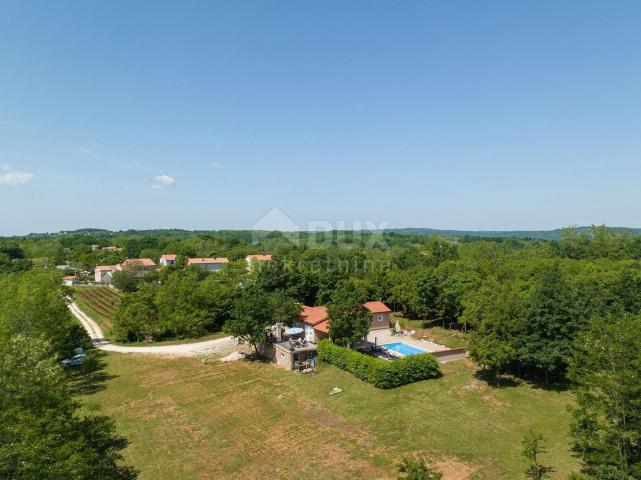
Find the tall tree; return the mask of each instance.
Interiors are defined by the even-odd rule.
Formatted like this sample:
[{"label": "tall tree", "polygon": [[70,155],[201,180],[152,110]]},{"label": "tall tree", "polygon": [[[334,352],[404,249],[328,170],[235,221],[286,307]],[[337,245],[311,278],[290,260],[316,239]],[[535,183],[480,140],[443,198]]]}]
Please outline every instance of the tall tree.
[{"label": "tall tree", "polygon": [[162,331],[158,323],[158,315],[155,301],[156,291],[151,285],[143,285],[138,291],[130,294],[124,295],[118,307],[111,332],[117,340],[124,341],[139,341],[159,339],[162,335]]},{"label": "tall tree", "polygon": [[575,310],[574,293],[571,287],[564,277],[558,264],[544,266],[535,272],[533,285],[530,293],[526,299],[522,317],[519,320],[519,333],[515,340],[519,351],[519,358],[525,367],[543,375],[547,383],[551,377],[559,378],[564,376],[571,355],[572,343],[579,329],[579,321]]},{"label": "tall tree", "polygon": [[584,461],[586,473],[597,477],[607,471],[616,473],[622,477],[641,478],[641,335],[641,317],[624,317],[615,320],[593,321],[590,330],[579,337],[569,371],[569,377],[576,386],[577,407],[573,411],[572,435],[574,442],[574,449]]},{"label": "tall tree", "polygon": [[465,312],[461,319],[462,323],[471,325],[474,329],[470,336],[469,347],[470,356],[494,377],[498,379],[500,375],[507,370],[509,366],[516,358],[517,353],[514,343],[514,336],[518,332],[515,319],[519,316],[522,306],[522,301],[513,285],[503,284],[491,279],[478,290],[466,295],[464,301]]},{"label": "tall tree", "polygon": [[0,337],[8,338],[17,334],[23,334],[31,337],[44,336],[50,343],[55,353],[60,357],[64,356],[72,352],[75,347],[81,346],[86,347],[90,345],[89,339],[80,325],[75,322],[67,308],[63,294],[60,275],[56,272],[44,270],[33,270],[22,273],[0,276]]},{"label": "tall tree", "polygon": [[364,309],[362,305],[366,299],[365,293],[356,286],[354,282],[350,281],[344,281],[339,284],[332,296],[331,301],[328,305],[328,310],[329,332],[331,340],[335,343],[342,345],[350,345],[367,336],[371,324],[372,318],[370,313]]},{"label": "tall tree", "polygon": [[270,327],[280,321],[286,324],[291,324],[293,318],[300,311],[293,300],[281,292],[267,293],[254,283],[248,283],[241,290],[228,321],[224,324],[224,330],[242,342],[246,342],[253,346],[258,354],[260,345],[266,344],[268,340]]},{"label": "tall tree", "polygon": [[46,341],[21,335],[0,342],[0,409],[0,478],[19,480],[86,480],[93,479],[128,480],[136,478],[136,471],[120,464],[122,457],[120,453],[127,441],[115,435],[113,422],[105,417],[80,417],[78,413],[79,405],[72,400],[64,373],[53,357],[51,349]]}]

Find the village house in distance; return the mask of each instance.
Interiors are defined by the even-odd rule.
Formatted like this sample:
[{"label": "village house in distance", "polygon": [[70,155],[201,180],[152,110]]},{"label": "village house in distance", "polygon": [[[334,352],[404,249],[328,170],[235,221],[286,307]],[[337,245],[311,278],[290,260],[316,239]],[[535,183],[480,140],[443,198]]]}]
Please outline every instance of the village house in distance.
[{"label": "village house in distance", "polygon": [[121,264],[106,266],[96,266],[94,273],[95,273],[95,283],[107,284],[108,285],[112,283],[114,273],[119,271],[134,270],[141,273],[146,273],[155,270],[157,267],[156,263],[152,260],[148,258],[142,258],[140,259],[127,259]]},{"label": "village house in distance", "polygon": [[[147,257],[140,259],[127,259],[123,263],[115,265],[100,265],[95,267],[95,283],[105,284],[108,285],[112,283],[113,273],[120,271],[134,269],[139,272],[146,273],[154,270],[158,267],[155,262]],[[185,259],[185,265],[194,267],[204,271],[215,272],[221,271],[224,266],[229,263],[229,259],[225,257],[218,257],[214,258],[189,258]],[[175,265],[179,256],[175,254],[164,254],[160,257],[159,264],[162,267],[169,267]],[[247,257],[258,257],[254,261],[266,261],[271,260],[271,255],[250,255]]]},{"label": "village house in distance", "polygon": [[249,271],[252,271],[254,266],[258,262],[268,262],[272,260],[272,255],[261,253],[263,254],[255,254],[247,255],[245,259],[247,263],[247,267]]},{"label": "village house in distance", "polygon": [[194,266],[202,270],[207,271],[220,271],[223,267],[225,265],[229,263],[228,259],[224,257],[220,257],[218,258],[189,258],[185,261],[187,266]]},{"label": "village house in distance", "polygon": [[177,255],[173,254],[165,254],[161,256],[160,261],[160,265],[164,267],[168,267],[173,265],[175,264],[177,259]]}]

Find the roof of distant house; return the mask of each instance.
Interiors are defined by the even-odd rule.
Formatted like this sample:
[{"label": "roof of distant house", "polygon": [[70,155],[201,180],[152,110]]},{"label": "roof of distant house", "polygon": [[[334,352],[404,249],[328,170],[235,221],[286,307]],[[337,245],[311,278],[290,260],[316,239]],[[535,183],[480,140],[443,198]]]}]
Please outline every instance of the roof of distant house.
[{"label": "roof of distant house", "polygon": [[326,306],[311,307],[303,305],[302,310],[300,315],[303,322],[313,326],[317,325],[322,322],[327,320],[328,315]]},{"label": "roof of distant house", "polygon": [[106,272],[122,270],[120,265],[110,265],[108,266],[97,266],[95,267],[95,271],[104,271]]},{"label": "roof of distant house", "polygon": [[363,306],[372,313],[388,313],[393,311],[386,305],[383,302],[379,301],[369,301],[371,302],[366,302]]},{"label": "roof of distant house", "polygon": [[246,256],[246,259],[252,261],[271,261],[272,259],[272,255],[268,254],[251,254]]},{"label": "roof of distant house", "polygon": [[209,264],[228,263],[229,261],[227,258],[223,257],[220,257],[216,258],[188,258],[187,261],[187,265],[204,264]]},{"label": "roof of distant house", "polygon": [[175,254],[164,254],[161,256],[161,260],[175,261],[177,257],[177,255]]},{"label": "roof of distant house", "polygon": [[124,269],[125,268],[132,266],[140,266],[149,267],[156,266],[156,263],[152,260],[148,258],[141,258],[139,259],[128,259],[124,261],[121,265]]},{"label": "roof of distant house", "polygon": [[66,280],[75,280],[76,278],[76,276],[74,275],[70,275],[68,276],[64,276],[63,279]]}]

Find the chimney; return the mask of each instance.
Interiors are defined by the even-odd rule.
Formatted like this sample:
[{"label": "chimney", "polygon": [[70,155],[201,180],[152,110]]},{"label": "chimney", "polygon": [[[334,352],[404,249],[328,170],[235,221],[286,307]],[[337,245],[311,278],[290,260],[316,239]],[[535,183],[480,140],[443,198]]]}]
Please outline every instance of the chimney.
[{"label": "chimney", "polygon": [[282,323],[276,323],[275,327],[275,336],[276,342],[281,342],[282,340]]}]

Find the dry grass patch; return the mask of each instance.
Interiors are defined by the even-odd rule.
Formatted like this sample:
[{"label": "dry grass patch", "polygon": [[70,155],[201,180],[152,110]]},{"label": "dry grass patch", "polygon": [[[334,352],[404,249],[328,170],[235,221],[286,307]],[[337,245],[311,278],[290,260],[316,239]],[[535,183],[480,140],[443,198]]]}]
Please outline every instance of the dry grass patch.
[{"label": "dry grass patch", "polygon": [[241,478],[246,479],[278,478],[377,479],[389,478],[389,470],[372,464],[369,453],[381,448],[362,426],[340,417],[323,407],[307,400],[282,383],[266,381],[264,370],[272,367],[256,363],[242,362],[205,364],[194,359],[161,359],[145,357],[130,357],[109,354],[109,371],[115,376],[106,390],[95,395],[104,406],[105,412],[116,417],[120,431],[132,441],[127,450],[128,460],[141,470],[141,479]]}]

